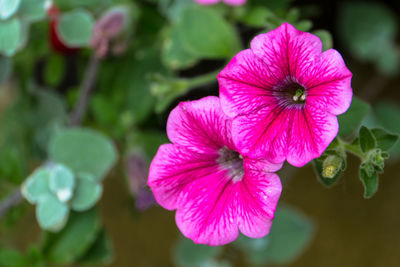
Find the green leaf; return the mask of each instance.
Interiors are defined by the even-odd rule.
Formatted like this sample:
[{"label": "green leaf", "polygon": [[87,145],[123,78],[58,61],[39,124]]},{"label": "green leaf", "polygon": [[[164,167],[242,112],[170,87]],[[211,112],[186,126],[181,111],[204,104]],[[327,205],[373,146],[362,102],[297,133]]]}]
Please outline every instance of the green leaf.
[{"label": "green leaf", "polygon": [[376,128],[371,130],[375,138],[377,143],[377,147],[383,150],[383,151],[387,151],[389,150],[395,145],[399,138],[399,135],[391,133],[381,128]]},{"label": "green leaf", "polygon": [[44,72],[44,78],[48,85],[54,87],[55,87],[60,84],[62,78],[63,78],[65,70],[65,64],[63,56],[57,53],[52,53],[48,59],[47,59]]},{"label": "green leaf", "polygon": [[368,164],[362,164],[360,167],[360,178],[364,187],[364,198],[370,198],[377,192],[378,188],[378,176],[372,165]]},{"label": "green leaf", "polygon": [[87,46],[92,36],[92,29],[94,25],[94,19],[92,15],[87,11],[83,9],[77,9],[72,11],[64,13],[61,15],[58,26],[58,31],[62,40],[70,47],[78,47]]},{"label": "green leaf", "polygon": [[63,230],[56,234],[48,234],[43,245],[43,253],[50,262],[60,264],[71,264],[83,256],[90,248],[93,244],[100,230],[100,221],[96,210],[93,209],[82,213],[71,213],[68,223]]},{"label": "green leaf", "polygon": [[214,258],[221,252],[221,247],[215,247],[195,244],[192,240],[185,238],[180,238],[179,242],[175,247],[173,253],[173,258],[177,266],[182,267],[195,267],[206,266],[205,263]]},{"label": "green leaf", "polygon": [[380,2],[344,2],[339,9],[339,15],[337,16],[339,37],[341,38],[352,54],[358,58],[363,60],[379,62],[383,55],[387,54],[389,50],[393,56],[386,55],[385,57],[393,57],[395,52],[394,46],[398,29],[396,13]]},{"label": "green leaf", "polygon": [[12,70],[12,62],[11,58],[2,56],[0,54],[0,85],[8,80],[11,74]]},{"label": "green leaf", "polygon": [[371,108],[369,104],[356,97],[353,97],[351,105],[349,109],[343,114],[339,116],[338,115],[339,126],[340,126],[338,135],[342,137],[344,137],[352,133],[360,126],[362,121],[366,116],[370,110]]},{"label": "green leaf", "polygon": [[[381,101],[376,105],[375,110],[375,117],[379,125],[395,134],[400,134],[400,123],[395,123],[400,116],[400,108],[395,102],[387,101]],[[390,151],[392,158],[400,156],[400,142],[397,142],[393,148]]]},{"label": "green leaf", "polygon": [[112,262],[113,258],[113,250],[111,242],[105,230],[103,230],[105,229],[101,230],[96,239],[90,248],[78,261],[79,263],[86,264],[96,264],[94,263],[108,264]]},{"label": "green leaf", "polygon": [[36,216],[40,226],[43,229],[51,231],[56,232],[62,229],[65,225],[68,219],[69,210],[67,206],[61,202],[54,196],[49,194],[43,197],[39,202],[36,208]]},{"label": "green leaf", "polygon": [[9,18],[17,11],[20,4],[20,0],[0,0],[0,19],[5,20]]},{"label": "green leaf", "polygon": [[333,46],[333,40],[332,36],[330,32],[326,30],[316,30],[312,32],[314,34],[320,38],[323,45],[323,51],[325,51],[332,48]]},{"label": "green leaf", "polygon": [[26,181],[22,184],[21,189],[22,194],[31,204],[35,204],[39,202],[48,195],[51,194],[49,186],[50,172],[48,168],[42,167],[34,171],[34,173],[29,176]]},{"label": "green leaf", "polygon": [[88,173],[94,176],[96,180],[100,181],[108,172],[115,163],[117,158],[117,153],[110,139],[98,132],[83,128],[71,128],[62,130],[51,139],[48,151],[50,157],[54,162],[58,162],[64,164],[76,173]]},{"label": "green leaf", "polygon": [[234,28],[228,23],[214,10],[199,6],[195,6],[184,10],[182,15],[182,19],[178,22],[177,26],[182,35],[181,36],[185,46],[192,54],[201,57],[213,59],[233,57],[232,56],[240,50],[240,44],[238,36]]},{"label": "green leaf", "polygon": [[367,152],[375,148],[376,148],[376,140],[373,134],[367,127],[363,126],[361,126],[359,133],[359,141],[360,147],[363,152]]},{"label": "green leaf", "polygon": [[20,252],[16,250],[10,249],[2,249],[1,247],[0,252],[0,266],[6,266],[4,267],[11,266],[29,267],[29,263],[27,257]]},{"label": "green leaf", "polygon": [[178,27],[173,27],[168,29],[166,33],[166,37],[163,43],[161,57],[164,64],[168,67],[175,70],[191,67],[198,61],[198,57],[194,55],[187,50],[184,46],[181,35],[181,32]]},{"label": "green leaf", "polygon": [[21,33],[22,27],[20,21],[16,18],[15,17],[11,19],[6,21],[0,21],[0,53],[1,53],[7,56],[13,56],[16,51],[19,45],[21,38]]},{"label": "green leaf", "polygon": [[89,209],[93,207],[97,202],[100,198],[102,193],[102,187],[95,179],[92,175],[84,174],[80,173],[82,174],[78,174],[77,181],[76,190],[70,204],[72,209],[76,211],[84,211]]},{"label": "green leaf", "polygon": [[265,28],[268,23],[267,20],[272,17],[274,19],[275,15],[272,11],[265,7],[261,6],[252,6],[242,18],[240,18],[241,20],[242,21],[250,26],[255,27],[261,27]]},{"label": "green leaf", "polygon": [[254,265],[277,264],[287,264],[293,261],[301,255],[310,243],[313,237],[314,230],[314,226],[311,220],[306,217],[298,211],[284,205],[280,205],[277,209],[270,233],[267,237],[259,239],[252,239],[242,235],[234,244],[242,250],[250,263]]},{"label": "green leaf", "polygon": [[130,148],[141,148],[149,158],[153,158],[155,155],[160,145],[164,144],[169,142],[168,138],[165,132],[157,131],[152,131],[148,130],[144,131],[133,131],[129,137],[129,144]]},{"label": "green leaf", "polygon": [[61,164],[57,164],[57,165],[51,168],[51,173],[49,181],[49,185],[50,189],[57,197],[60,202],[64,203],[70,200],[72,196],[75,185],[75,178],[73,172],[67,167]]},{"label": "green leaf", "polygon": [[18,13],[23,19],[24,20],[30,22],[35,22],[45,18],[46,14],[46,8],[45,4],[46,0],[22,0]]}]

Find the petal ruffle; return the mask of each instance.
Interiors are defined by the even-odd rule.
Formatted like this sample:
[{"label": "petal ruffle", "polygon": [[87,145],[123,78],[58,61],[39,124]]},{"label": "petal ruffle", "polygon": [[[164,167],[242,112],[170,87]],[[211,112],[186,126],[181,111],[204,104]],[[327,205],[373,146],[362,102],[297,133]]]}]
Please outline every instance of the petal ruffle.
[{"label": "petal ruffle", "polygon": [[307,103],[336,115],[342,114],[349,108],[352,98],[352,92],[351,83],[352,73],[347,68],[341,55],[335,50],[329,49],[316,58],[312,67],[309,68],[302,76],[297,79],[307,88]]},{"label": "petal ruffle", "polygon": [[290,77],[296,79],[313,64],[314,57],[319,56],[322,51],[322,44],[320,39],[315,35],[297,30],[293,26],[288,23],[284,23],[276,29],[264,34],[260,34],[253,39],[251,43],[251,48],[255,55],[264,61],[264,62],[272,72],[278,73],[279,77],[285,78]]},{"label": "petal ruffle", "polygon": [[183,147],[171,144],[165,144],[160,147],[151,164],[148,179],[148,184],[152,191],[158,203],[163,207],[170,210],[178,208],[181,200],[182,202],[186,191],[186,187],[191,183],[199,179],[203,179],[206,181],[214,175],[223,175],[225,172],[220,171],[217,164],[217,156],[196,153]]},{"label": "petal ruffle", "polygon": [[278,75],[276,77],[276,70],[271,70],[268,65],[265,65],[263,61],[256,57],[250,49],[247,49],[237,54],[221,72],[219,73],[218,78],[220,89],[220,95],[221,105],[225,113],[230,117],[255,112],[271,102],[275,103],[277,100],[273,93],[273,86],[285,77]]},{"label": "petal ruffle", "polygon": [[222,245],[230,242],[236,239],[240,231],[249,237],[258,238],[262,237],[269,233],[277,202],[280,196],[281,190],[281,185],[279,177],[275,174],[247,170],[245,165],[245,174],[242,180],[235,183],[223,177],[213,176],[213,179],[201,180],[197,180],[192,183],[188,191],[186,200],[183,206],[178,209],[176,215],[176,221],[179,228],[185,236],[192,239],[196,243],[212,245]]},{"label": "petal ruffle", "polygon": [[174,143],[200,153],[216,154],[221,147],[225,146],[233,150],[236,150],[231,140],[231,123],[226,115],[222,112],[219,99],[214,96],[209,96],[196,101],[182,102],[170,113],[167,124],[167,133],[170,140]]}]

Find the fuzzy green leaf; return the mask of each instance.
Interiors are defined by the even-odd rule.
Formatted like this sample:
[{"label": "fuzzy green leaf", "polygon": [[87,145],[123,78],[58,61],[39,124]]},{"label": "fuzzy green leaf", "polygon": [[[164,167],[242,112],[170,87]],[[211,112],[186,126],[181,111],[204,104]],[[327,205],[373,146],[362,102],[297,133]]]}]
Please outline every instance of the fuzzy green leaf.
[{"label": "fuzzy green leaf", "polygon": [[101,180],[107,173],[115,163],[117,158],[117,153],[110,139],[98,132],[92,130],[81,128],[72,128],[60,131],[54,136],[50,142],[48,152],[51,159],[55,162],[62,163],[74,171],[74,173],[88,173],[94,176],[97,180]]},{"label": "fuzzy green leaf", "polygon": [[186,48],[194,55],[211,59],[231,57],[240,50],[240,44],[238,36],[234,28],[217,13],[216,11],[199,6],[194,6],[184,10],[181,20],[178,22],[177,26],[181,32],[182,39]]},{"label": "fuzzy green leaf", "polygon": [[20,20],[19,20],[15,17],[11,19],[6,21],[1,21],[0,24],[0,53],[1,53],[7,56],[11,56],[14,55],[19,45],[21,40],[21,36],[22,28]]},{"label": "fuzzy green leaf", "polygon": [[76,190],[70,204],[72,209],[76,211],[84,211],[89,209],[93,207],[97,202],[100,198],[102,193],[102,186],[96,180],[92,175],[84,174],[78,174],[77,181]]},{"label": "fuzzy green leaf", "polygon": [[364,197],[368,199],[369,198],[370,198],[377,192],[378,188],[378,176],[376,171],[375,171],[373,166],[369,164],[362,164],[360,167],[360,178],[364,187]]},{"label": "fuzzy green leaf", "polygon": [[71,213],[68,223],[63,230],[55,234],[49,234],[47,235],[42,249],[45,256],[50,262],[60,264],[71,264],[80,258],[87,252],[94,242],[100,230],[100,221],[96,210],[93,209],[82,213]]},{"label": "fuzzy green leaf", "polygon": [[5,20],[11,17],[18,9],[21,1],[19,0],[0,0],[0,19]]},{"label": "fuzzy green leaf", "polygon": [[50,172],[47,168],[42,167],[38,169],[32,174],[28,177],[26,181],[22,184],[21,189],[22,194],[31,204],[35,204],[42,200],[46,196],[51,194],[49,186]]},{"label": "fuzzy green leaf", "polygon": [[39,203],[36,208],[36,216],[40,226],[43,229],[51,231],[56,232],[62,229],[65,225],[67,221],[68,217],[69,210],[67,206],[61,202],[54,196],[49,194],[39,201]]},{"label": "fuzzy green leaf", "polygon": [[92,35],[92,29],[94,25],[94,19],[92,15],[87,11],[83,9],[78,9],[62,14],[59,21],[58,27],[58,31],[62,40],[70,47],[80,47],[88,45]]},{"label": "fuzzy green leaf", "polygon": [[70,200],[72,196],[75,186],[75,178],[73,172],[67,167],[61,164],[57,164],[57,165],[51,168],[51,173],[49,181],[49,185],[50,189],[53,193],[57,197],[59,201],[64,203]]},{"label": "fuzzy green leaf", "polygon": [[360,128],[359,135],[359,142],[361,149],[363,152],[367,152],[375,148],[376,148],[377,142],[376,144],[376,140],[373,134],[367,127],[363,126]]},{"label": "fuzzy green leaf", "polygon": [[395,145],[399,138],[399,135],[391,133],[383,129],[379,128],[376,128],[371,130],[375,138],[377,143],[377,147],[383,150],[383,151],[387,151],[389,150]]}]

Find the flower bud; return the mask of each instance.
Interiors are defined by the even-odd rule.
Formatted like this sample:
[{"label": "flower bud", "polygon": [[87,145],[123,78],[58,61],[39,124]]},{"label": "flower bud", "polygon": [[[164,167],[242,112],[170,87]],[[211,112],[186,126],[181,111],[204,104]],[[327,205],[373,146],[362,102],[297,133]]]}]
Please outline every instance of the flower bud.
[{"label": "flower bud", "polygon": [[323,161],[323,165],[322,176],[325,178],[334,178],[337,173],[342,169],[343,159],[338,156],[334,155],[330,155]]},{"label": "flower bud", "polygon": [[[130,23],[130,13],[128,8],[120,6],[121,7],[115,7],[106,12],[94,25],[92,38],[90,42],[90,46],[95,50],[96,54],[100,59],[106,56],[110,50],[110,43],[117,40],[124,32],[128,27]],[[123,44],[117,43],[118,47],[116,50],[120,53],[122,52],[118,48],[125,47]],[[111,50],[115,50],[112,47]]]}]

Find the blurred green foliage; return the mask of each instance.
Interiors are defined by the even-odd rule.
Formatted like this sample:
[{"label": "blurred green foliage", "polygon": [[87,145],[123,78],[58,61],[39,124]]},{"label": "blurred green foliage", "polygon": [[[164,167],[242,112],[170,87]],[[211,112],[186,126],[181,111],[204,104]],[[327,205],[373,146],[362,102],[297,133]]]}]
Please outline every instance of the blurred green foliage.
[{"label": "blurred green foliage", "polygon": [[[341,44],[350,55],[343,55],[346,61],[373,63],[384,76],[395,77],[399,69],[400,56],[398,48],[398,16],[390,8],[379,2],[343,2],[339,7],[336,19],[338,43],[329,30],[315,28],[306,7],[290,0],[249,0],[246,5],[234,7],[223,4],[202,6],[191,0],[56,0],[52,3],[44,0],[0,0],[0,99],[6,99],[0,103],[0,197],[3,201],[16,188],[20,187],[26,200],[36,206],[36,215],[39,225],[43,230],[43,241],[22,252],[0,245],[0,266],[36,266],[109,263],[113,258],[113,247],[96,208],[103,191],[103,179],[111,174],[113,166],[125,164],[117,161],[132,151],[141,151],[149,161],[155,154],[160,144],[169,142],[165,132],[167,113],[179,100],[197,98],[217,92],[216,75],[237,52],[248,47],[249,40],[258,33],[274,29],[284,22],[289,22],[301,31],[308,31],[318,36],[323,44],[323,51]],[[400,156],[399,127],[400,107],[396,102],[379,102],[373,106],[355,96],[349,110],[338,117],[340,128],[338,135],[321,157],[313,161],[318,179],[327,188],[337,184],[347,165],[347,152],[360,157],[359,175],[364,188],[364,197],[371,198],[378,190],[378,179],[390,154],[392,161]],[[314,222],[294,209],[280,205],[270,235],[261,239],[251,239],[241,236],[230,249],[237,250],[251,265],[284,264],[294,261],[307,248],[315,231]],[[225,256],[223,248],[198,245],[183,237],[172,250],[172,258],[177,266],[234,266]],[[122,6],[127,11],[125,19],[126,29],[97,48],[93,46],[93,30],[107,10]],[[82,116],[84,126],[70,126],[69,112],[76,110],[83,88],[89,87],[92,91],[88,93],[87,112]],[[25,210],[17,207],[8,212],[4,222],[15,222]],[[95,70],[90,72],[88,66],[100,48],[106,51]],[[355,88],[356,95],[363,92]],[[114,171],[116,177],[123,172]],[[102,36],[107,34],[107,26]]]}]

